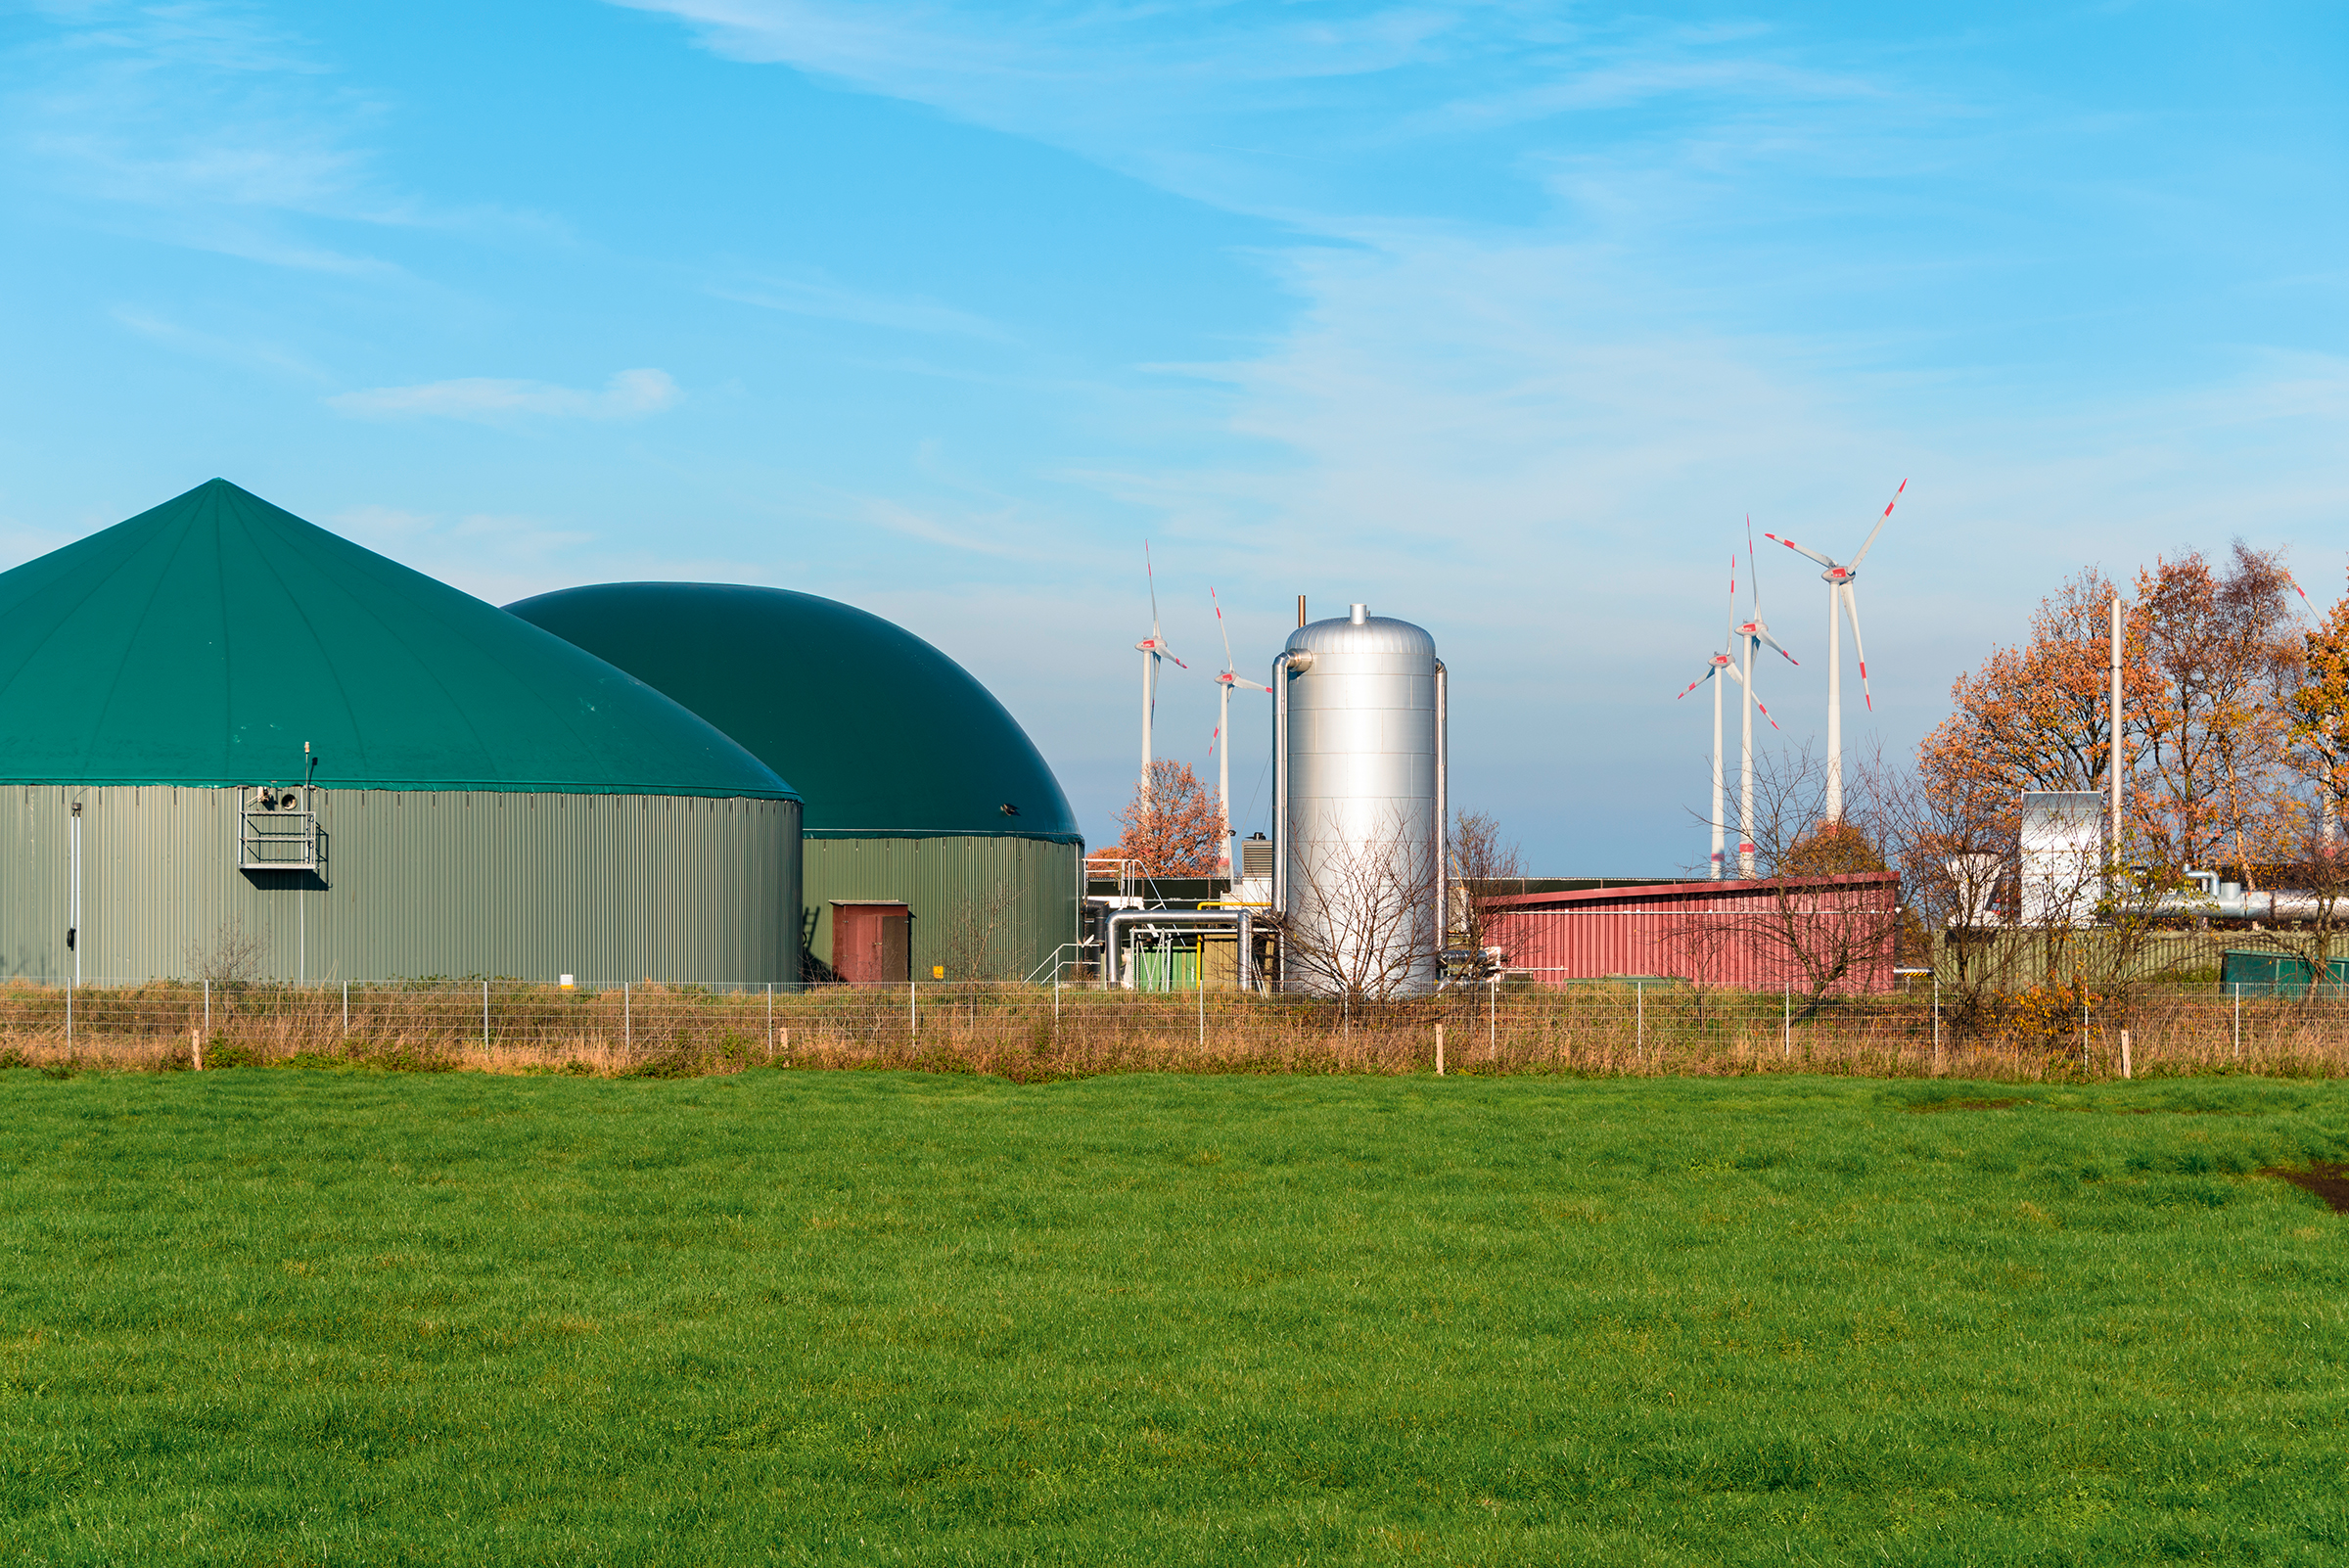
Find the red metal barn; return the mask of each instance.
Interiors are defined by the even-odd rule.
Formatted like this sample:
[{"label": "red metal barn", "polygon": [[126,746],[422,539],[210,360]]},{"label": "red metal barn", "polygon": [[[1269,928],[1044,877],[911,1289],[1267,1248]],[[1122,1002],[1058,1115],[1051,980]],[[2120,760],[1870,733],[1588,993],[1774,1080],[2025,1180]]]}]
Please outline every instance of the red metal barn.
[{"label": "red metal barn", "polygon": [[1892,990],[1898,912],[1898,874],[1888,872],[1821,877],[1627,886],[1499,897],[1486,900],[1488,941],[1502,949],[1506,966],[1545,985],[1611,976],[1676,977],[1706,985],[1751,990],[1807,989],[1815,969],[1844,972],[1832,989],[1844,992],[1880,992]]}]

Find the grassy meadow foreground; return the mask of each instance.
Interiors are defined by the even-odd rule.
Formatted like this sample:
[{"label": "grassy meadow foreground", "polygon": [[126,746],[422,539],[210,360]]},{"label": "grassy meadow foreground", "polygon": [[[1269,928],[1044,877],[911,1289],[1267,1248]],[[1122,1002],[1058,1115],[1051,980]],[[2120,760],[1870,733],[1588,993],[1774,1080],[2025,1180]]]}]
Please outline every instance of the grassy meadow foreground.
[{"label": "grassy meadow foreground", "polygon": [[2157,1560],[2329,1564],[2349,1559],[2349,1220],[2263,1171],[2349,1157],[2349,1085],[2233,1079],[2059,1088],[1911,1081],[1116,1077],[1024,1086],[977,1077],[763,1071],[677,1082],[249,1070],[200,1074],[0,1075],[0,1554],[19,1562],[2108,1563]]}]

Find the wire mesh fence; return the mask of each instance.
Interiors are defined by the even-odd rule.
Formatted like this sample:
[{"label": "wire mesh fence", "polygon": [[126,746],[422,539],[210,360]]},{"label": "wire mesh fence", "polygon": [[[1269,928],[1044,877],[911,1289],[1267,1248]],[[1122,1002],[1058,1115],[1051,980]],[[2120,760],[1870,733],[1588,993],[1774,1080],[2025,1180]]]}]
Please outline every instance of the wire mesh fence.
[{"label": "wire mesh fence", "polygon": [[1777,1072],[2078,1080],[2214,1073],[2349,1077],[2349,1001],[2147,990],[2121,1001],[2057,992],[1961,1023],[1929,991],[1834,1000],[1812,1012],[1799,996],[1657,984],[1462,987],[1426,999],[1377,1004],[1217,991],[1139,992],[1002,984],[831,986],[801,992],[729,984],[635,984],[564,988],[505,981],[272,984],[179,982],[62,985],[21,980],[0,985],[0,1065],[173,1070],[275,1063],[684,1077],[760,1067],[907,1067],[1036,1080],[1115,1072],[1424,1073],[1489,1074],[1703,1075]]}]

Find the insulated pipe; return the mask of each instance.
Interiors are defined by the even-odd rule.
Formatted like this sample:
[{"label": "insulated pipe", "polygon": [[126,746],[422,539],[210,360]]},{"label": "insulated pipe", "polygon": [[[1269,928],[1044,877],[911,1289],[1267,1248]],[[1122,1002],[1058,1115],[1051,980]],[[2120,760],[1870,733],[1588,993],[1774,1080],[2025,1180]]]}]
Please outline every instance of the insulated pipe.
[{"label": "insulated pipe", "polygon": [[1119,910],[1111,912],[1105,922],[1102,991],[1112,990],[1112,973],[1119,977],[1116,984],[1124,986],[1126,931],[1133,926],[1166,925],[1207,928],[1229,926],[1235,931],[1240,956],[1236,967],[1243,984],[1252,976],[1252,916],[1245,907],[1229,909],[1162,909]]},{"label": "insulated pipe", "polygon": [[1289,770],[1288,765],[1289,676],[1290,655],[1285,651],[1275,657],[1270,673],[1274,699],[1272,766],[1274,791],[1272,834],[1273,883],[1270,906],[1274,912],[1284,912],[1287,907],[1287,857]]},{"label": "insulated pipe", "polygon": [[1440,659],[1435,662],[1434,694],[1436,733],[1435,770],[1436,856],[1436,917],[1435,940],[1439,955],[1439,989],[1443,984],[1443,963],[1441,955],[1449,934],[1450,909],[1449,899],[1450,879],[1448,799],[1448,670]]}]

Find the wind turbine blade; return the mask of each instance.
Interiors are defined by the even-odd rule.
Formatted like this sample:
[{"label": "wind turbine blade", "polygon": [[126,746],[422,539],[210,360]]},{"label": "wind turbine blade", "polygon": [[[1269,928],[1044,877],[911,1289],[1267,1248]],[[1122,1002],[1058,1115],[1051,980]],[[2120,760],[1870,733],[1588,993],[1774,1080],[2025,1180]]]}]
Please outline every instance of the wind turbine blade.
[{"label": "wind turbine blade", "polygon": [[1737,681],[1741,686],[1745,684],[1745,679],[1743,674],[1733,663],[1722,668],[1728,677]]},{"label": "wind turbine blade", "polygon": [[2315,619],[2313,604],[2294,577],[2286,571],[2283,575],[2287,582],[2299,596],[2305,609],[2311,618]]},{"label": "wind turbine blade", "polygon": [[1840,585],[1839,592],[1843,608],[1849,617],[1866,709],[1872,713],[1872,694],[1869,689],[1867,669],[1853,585],[1848,582]]},{"label": "wind turbine blade", "polygon": [[1799,545],[1789,539],[1766,531],[1763,536],[1771,538],[1799,554],[1807,557],[1829,569],[1836,569],[1839,564],[1831,559]]},{"label": "wind turbine blade", "polygon": [[1226,655],[1224,669],[1227,673],[1234,669],[1227,629],[1216,592],[1211,584],[1210,588],[1211,602],[1215,609],[1219,631],[1221,636]]},{"label": "wind turbine blade", "polygon": [[1730,559],[1729,593],[1727,615],[1725,621],[1725,631],[1724,646],[1729,645],[1732,628],[1735,623],[1734,609],[1736,592],[1735,574],[1735,559],[1733,549]]},{"label": "wind turbine blade", "polygon": [[1714,677],[1720,667],[1709,667],[1706,672],[1688,685],[1679,696],[1676,701],[1686,696]]},{"label": "wind turbine blade", "polygon": [[1799,666],[1799,661],[1766,632],[1757,631],[1754,635],[1758,641],[1780,653],[1788,662]]},{"label": "wind turbine blade", "polygon": [[1757,696],[1754,700],[1756,709],[1760,712],[1765,718],[1769,720],[1773,730],[1777,730],[1780,728],[1769,714],[1767,708]]},{"label": "wind turbine blade", "polygon": [[1908,482],[1904,479],[1892,499],[1851,565],[1855,572],[1887,522]]},{"label": "wind turbine blade", "polygon": [[1148,540],[1145,538],[1145,564],[1152,613],[1152,638],[1155,643],[1160,637],[1160,616],[1155,594],[1154,566],[1152,562]]},{"label": "wind turbine blade", "polygon": [[1759,619],[1759,592],[1758,570],[1755,566],[1753,536],[1750,514],[1746,514],[1746,528],[1748,538],[1749,575],[1751,578],[1751,588],[1755,613],[1755,619]]}]

